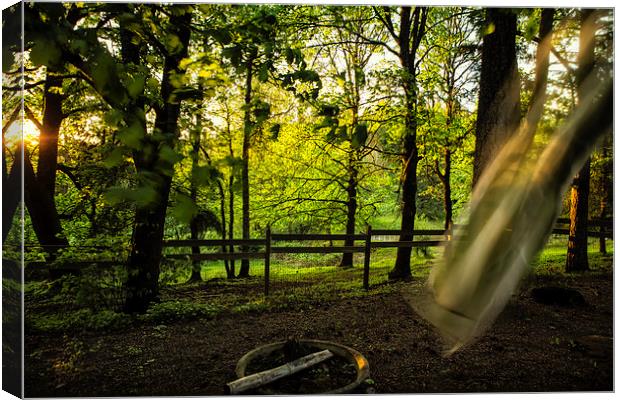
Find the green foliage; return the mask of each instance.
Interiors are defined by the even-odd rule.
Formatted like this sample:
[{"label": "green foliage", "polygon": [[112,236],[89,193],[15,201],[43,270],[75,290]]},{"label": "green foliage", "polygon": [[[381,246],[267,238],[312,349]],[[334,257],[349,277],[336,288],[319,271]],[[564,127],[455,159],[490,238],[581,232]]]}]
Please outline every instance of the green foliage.
[{"label": "green foliage", "polygon": [[60,50],[56,46],[54,42],[47,40],[42,39],[37,41],[30,51],[30,59],[32,63],[38,66],[54,66],[58,65],[62,55]]},{"label": "green foliage", "polygon": [[99,332],[108,331],[121,330],[129,326],[132,322],[131,317],[129,315],[108,310],[93,312],[87,309],[81,309],[81,310],[65,312],[61,314],[31,316],[26,318],[26,323],[27,329],[37,332],[54,333],[65,332],[94,331]]},{"label": "green foliage", "polygon": [[113,206],[125,202],[129,202],[139,207],[147,207],[153,204],[158,197],[158,194],[154,187],[150,186],[141,186],[132,188],[118,187],[112,187],[107,190],[104,195],[104,201],[108,204]]},{"label": "green foliage", "polygon": [[139,320],[151,323],[167,323],[185,319],[194,319],[200,317],[207,318],[211,318],[221,312],[220,308],[213,305],[202,303],[196,303],[188,301],[173,300],[154,304],[149,308],[145,314],[138,317]]},{"label": "green foliage", "polygon": [[182,194],[177,194],[175,204],[172,209],[171,213],[178,221],[184,224],[188,224],[198,213],[198,208],[192,199]]}]

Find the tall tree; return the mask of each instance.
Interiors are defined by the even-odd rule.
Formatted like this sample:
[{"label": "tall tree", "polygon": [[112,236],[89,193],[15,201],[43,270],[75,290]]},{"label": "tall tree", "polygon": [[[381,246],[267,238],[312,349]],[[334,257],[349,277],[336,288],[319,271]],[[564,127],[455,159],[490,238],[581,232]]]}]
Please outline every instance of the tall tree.
[{"label": "tall tree", "polygon": [[474,158],[473,187],[477,183],[485,167],[491,162],[508,138],[514,133],[518,126],[520,118],[519,94],[520,90],[520,82],[517,64],[516,49],[517,15],[512,9],[486,8],[485,31],[482,48],[482,61],[480,77],[480,87],[475,135],[476,139]]},{"label": "tall tree", "polygon": [[[569,235],[566,265],[566,272],[585,271],[589,269],[587,253],[588,243],[587,237],[588,223],[588,201],[590,189],[590,157],[574,179],[570,191],[570,217]],[[583,9],[580,13],[581,26],[579,37],[579,51],[578,55],[576,77],[578,97],[578,104],[584,101],[590,89],[586,80],[591,76],[594,70],[595,54],[595,37],[597,26],[595,9]]]},{"label": "tall tree", "polygon": [[[400,241],[412,241],[416,211],[416,200],[418,184],[417,179],[417,166],[419,161],[417,137],[418,124],[417,120],[418,94],[417,79],[418,67],[424,56],[417,56],[427,28],[428,8],[424,7],[403,7],[398,11],[398,17],[394,18],[393,8],[387,7],[375,8],[377,17],[385,27],[391,37],[398,44],[398,49],[388,49],[394,54],[398,56],[402,71],[402,86],[404,93],[404,133],[401,159],[402,163],[401,186],[401,230]],[[394,267],[389,274],[390,279],[405,279],[411,276],[410,258],[412,249],[408,247],[403,247],[397,249],[397,255]]]},{"label": "tall tree", "polygon": [[434,163],[434,171],[438,177],[443,187],[444,229],[449,230],[453,223],[452,174],[454,153],[463,146],[463,142],[470,132],[465,119],[468,113],[461,105],[469,96],[468,86],[475,77],[474,47],[471,42],[474,35],[474,24],[470,23],[468,14],[463,9],[447,8],[436,12],[443,20],[429,34],[428,40],[433,43],[434,47],[422,68],[428,69],[428,79],[437,87],[432,89],[431,95],[439,98],[439,102],[442,108],[439,122],[428,118],[427,124],[433,125],[431,138],[425,140],[434,142],[431,158]]}]

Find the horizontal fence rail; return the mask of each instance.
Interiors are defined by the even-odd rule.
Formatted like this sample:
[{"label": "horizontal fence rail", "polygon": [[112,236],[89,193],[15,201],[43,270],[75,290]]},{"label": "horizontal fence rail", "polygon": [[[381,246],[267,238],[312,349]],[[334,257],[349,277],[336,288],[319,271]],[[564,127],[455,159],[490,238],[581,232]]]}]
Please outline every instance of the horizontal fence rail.
[{"label": "horizontal fence rail", "polygon": [[[264,239],[231,239],[165,240],[162,244],[162,248],[194,248],[192,253],[162,255],[162,259],[175,260],[198,261],[263,259],[265,268],[264,294],[269,295],[270,269],[271,254],[307,254],[364,253],[364,265],[363,286],[367,291],[369,287],[369,272],[371,248],[412,248],[445,246],[450,240],[453,232],[439,229],[421,229],[410,232],[403,232],[399,230],[381,229],[374,230],[369,225],[365,233],[351,234],[280,234],[272,234],[268,227]],[[59,266],[50,267],[47,263],[39,261],[29,262],[27,266],[55,268],[66,270],[79,270],[84,267],[95,266],[102,268],[107,268],[124,265],[124,261],[94,260],[92,261],[64,262]],[[603,242],[605,238],[613,239],[613,219],[598,219],[588,221],[589,227],[597,227],[599,231],[588,231],[588,237],[599,237]],[[272,242],[304,242],[306,241],[330,241],[330,246],[272,246]],[[552,234],[569,235],[569,229],[563,225],[569,224],[570,220],[566,218],[558,218]],[[411,240],[372,240],[378,236],[400,236]],[[363,241],[363,245],[333,246],[334,241],[356,242]],[[201,248],[219,248],[224,251],[217,252],[199,253]],[[454,224],[453,229],[461,232],[467,226]],[[49,247],[33,244],[24,244],[24,248],[35,247],[44,248]],[[86,248],[105,248],[101,246],[82,246]],[[240,251],[235,251],[234,246],[240,247]],[[417,237],[423,237],[419,240],[412,240]]]}]

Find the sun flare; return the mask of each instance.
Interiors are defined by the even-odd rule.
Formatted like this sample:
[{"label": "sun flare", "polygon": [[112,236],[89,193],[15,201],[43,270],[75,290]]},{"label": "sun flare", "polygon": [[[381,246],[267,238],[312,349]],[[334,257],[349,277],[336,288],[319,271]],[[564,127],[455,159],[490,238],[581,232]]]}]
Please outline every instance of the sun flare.
[{"label": "sun flare", "polygon": [[40,133],[37,127],[31,121],[26,119],[13,122],[8,128],[4,136],[5,142],[9,147],[17,144],[22,140],[27,147],[37,146]]}]

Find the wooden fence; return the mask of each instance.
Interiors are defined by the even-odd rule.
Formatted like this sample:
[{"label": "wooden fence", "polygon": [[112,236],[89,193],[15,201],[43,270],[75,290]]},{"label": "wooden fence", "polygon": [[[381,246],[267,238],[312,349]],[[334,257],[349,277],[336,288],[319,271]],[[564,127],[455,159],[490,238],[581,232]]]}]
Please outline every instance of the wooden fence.
[{"label": "wooden fence", "polygon": [[[226,252],[191,254],[180,254],[166,255],[165,258],[197,261],[214,260],[264,259],[264,294],[269,295],[270,279],[271,254],[282,254],[317,253],[321,254],[340,253],[364,253],[363,282],[364,289],[368,290],[369,284],[371,249],[376,248],[398,248],[433,247],[445,245],[451,236],[451,232],[433,229],[415,230],[409,234],[412,238],[421,237],[435,237],[431,239],[402,241],[372,241],[373,236],[400,236],[402,232],[398,230],[388,230],[382,229],[373,230],[369,225],[365,234],[272,234],[270,228],[266,228],[265,239],[201,240],[168,240],[163,243],[163,247],[213,247],[232,248],[232,246],[242,246],[246,248],[254,248],[261,247],[262,250],[235,252]],[[364,241],[364,245],[342,246],[272,246],[278,242],[294,242],[296,241],[354,241]],[[607,237],[612,238],[613,220],[592,220],[589,226],[599,226],[598,231],[589,231],[588,236],[599,237],[603,240]],[[569,234],[568,228],[555,226],[553,234]],[[558,225],[569,224],[569,219],[557,219]]]},{"label": "wooden fence", "polygon": [[[373,230],[369,226],[367,232],[362,234],[272,234],[268,227],[264,239],[234,240],[168,240],[163,243],[163,247],[219,247],[242,246],[246,248],[262,247],[262,250],[235,252],[226,252],[191,254],[178,254],[166,255],[165,258],[197,261],[212,260],[264,259],[264,289],[265,295],[269,295],[270,277],[270,263],[272,254],[284,254],[317,253],[321,254],[340,253],[364,253],[364,263],[363,286],[367,290],[369,286],[370,257],[372,248],[425,247],[442,245],[446,240],[446,234],[444,230],[415,230],[412,236],[441,236],[442,239],[434,240],[400,241],[378,241],[372,242],[372,237],[381,235],[398,236],[402,233],[398,230]],[[279,242],[298,242],[300,241],[364,241],[364,245],[344,246],[272,246]]]},{"label": "wooden fence", "polygon": [[[224,239],[202,240],[166,240],[162,243],[164,248],[186,248],[199,247],[231,249],[235,246],[241,247],[244,251],[234,252],[222,252],[193,254],[189,253],[164,255],[164,259],[195,261],[222,260],[264,259],[264,294],[269,295],[270,277],[271,254],[284,254],[317,253],[321,254],[340,253],[364,253],[363,286],[368,291],[369,283],[371,249],[375,248],[430,247],[442,246],[451,238],[451,232],[434,229],[415,230],[409,234],[413,239],[409,241],[395,241],[379,240],[372,241],[373,237],[400,236],[401,230],[388,230],[382,229],[374,230],[369,226],[365,233],[351,234],[272,234],[270,228],[266,228],[265,239]],[[589,231],[588,236],[601,238],[604,246],[604,238],[613,238],[613,219],[594,219],[588,222],[590,227],[597,227],[597,231]],[[273,246],[273,244],[284,242],[299,242],[302,241],[355,241],[363,241],[364,245],[342,246]],[[118,261],[78,261],[62,267],[78,270],[85,266],[96,265],[103,268],[123,264]],[[552,233],[564,235],[569,234],[568,226],[569,220],[559,218]],[[30,262],[30,266],[46,266],[41,262]],[[422,240],[412,240],[417,237],[426,237]],[[460,225],[455,225],[455,229],[459,229]]]}]

